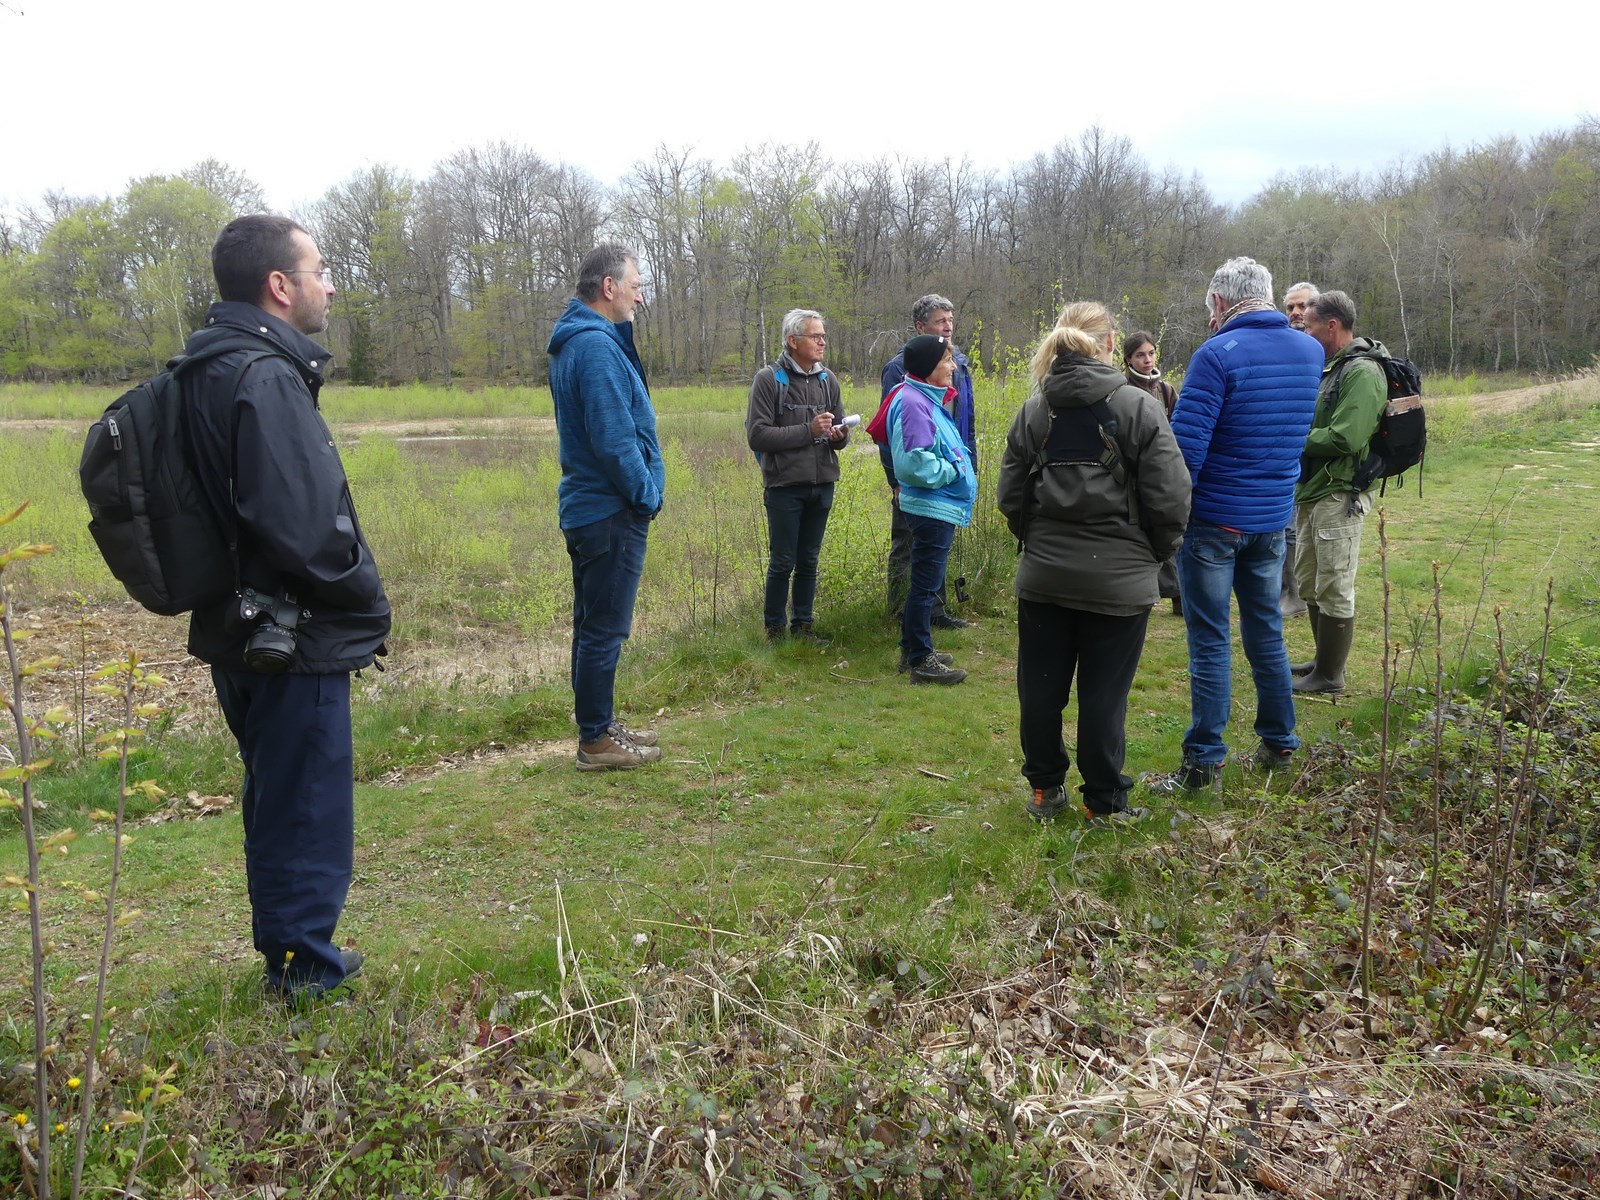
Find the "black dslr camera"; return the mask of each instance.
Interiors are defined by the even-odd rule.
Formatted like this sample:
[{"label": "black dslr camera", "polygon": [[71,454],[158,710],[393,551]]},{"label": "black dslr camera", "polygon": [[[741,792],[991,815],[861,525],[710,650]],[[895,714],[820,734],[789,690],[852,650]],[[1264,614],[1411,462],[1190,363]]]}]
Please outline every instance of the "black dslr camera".
[{"label": "black dslr camera", "polygon": [[251,588],[244,588],[240,593],[240,615],[247,622],[258,622],[245,645],[243,655],[246,665],[252,670],[266,674],[281,674],[288,670],[293,658],[297,641],[296,629],[303,615],[295,597],[285,591],[276,595],[259,592]]}]

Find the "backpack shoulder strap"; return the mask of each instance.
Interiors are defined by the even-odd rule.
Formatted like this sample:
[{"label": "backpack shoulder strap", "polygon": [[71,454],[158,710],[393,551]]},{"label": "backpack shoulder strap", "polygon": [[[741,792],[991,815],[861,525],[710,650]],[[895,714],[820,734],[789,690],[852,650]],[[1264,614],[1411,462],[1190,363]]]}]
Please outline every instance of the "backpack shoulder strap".
[{"label": "backpack shoulder strap", "polygon": [[181,401],[179,422],[183,438],[182,453],[190,471],[194,470],[192,455],[193,437],[190,393],[183,387],[183,374],[192,366],[237,350],[248,351],[233,374],[226,389],[230,399],[227,476],[228,496],[227,511],[218,514],[234,567],[236,589],[242,586],[240,557],[238,551],[239,536],[236,503],[238,406],[235,402],[247,369],[265,358],[280,357],[292,363],[292,359],[281,350],[254,339],[238,338],[220,341],[193,355],[176,355],[166,366],[179,386]]},{"label": "backpack shoulder strap", "polygon": [[1112,475],[1119,486],[1126,485],[1128,477],[1126,461],[1117,442],[1118,424],[1109,407],[1109,400],[1117,389],[1113,389],[1106,397],[1092,404],[1089,408],[1096,421],[1100,438],[1104,448],[1100,462]]},{"label": "backpack shoulder strap", "polygon": [[777,386],[776,405],[776,411],[781,412],[785,406],[789,383],[789,375],[785,367],[775,362],[770,366]]},{"label": "backpack shoulder strap", "polygon": [[1036,450],[1029,463],[1028,475],[1030,479],[1041,471],[1048,463],[1048,449],[1050,432],[1054,419],[1054,410],[1043,397],[1041,393],[1035,392],[1024,405],[1036,405],[1034,414],[1030,414],[1026,429],[1036,442]]}]

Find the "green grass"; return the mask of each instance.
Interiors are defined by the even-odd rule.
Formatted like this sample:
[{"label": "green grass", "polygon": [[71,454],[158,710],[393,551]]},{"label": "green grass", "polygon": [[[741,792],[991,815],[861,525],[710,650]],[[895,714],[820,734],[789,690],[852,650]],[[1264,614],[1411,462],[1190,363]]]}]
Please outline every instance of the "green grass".
[{"label": "green grass", "polygon": [[[441,1068],[469,1047],[496,1000],[531,991],[530,1011],[555,1018],[580,969],[597,997],[652,996],[674,1030],[654,1037],[685,1057],[631,1070],[670,1125],[697,1094],[770,1107],[759,1066],[713,1065],[695,1046],[730,1045],[734,1009],[670,992],[703,966],[744,1002],[772,1006],[740,1036],[825,1110],[851,1112],[845,1086],[785,1057],[778,1021],[843,1044],[919,1105],[920,1046],[960,1015],[927,1007],[1051,962],[1069,978],[1079,1040],[1114,1048],[1156,1019],[1183,1025],[1275,922],[1292,919],[1293,936],[1276,952],[1285,1021],[1320,1020],[1356,919],[1335,901],[1357,895],[1364,846],[1339,844],[1334,822],[1357,822],[1360,804],[1338,792],[1291,796],[1230,766],[1222,796],[1159,804],[1155,819],[1126,831],[1031,825],[1022,814],[1008,546],[988,498],[955,561],[975,582],[977,625],[940,641],[972,675],[959,689],[915,688],[895,672],[896,639],[879,606],[886,517],[881,473],[870,453],[849,455],[825,546],[819,621],[834,644],[767,646],[759,628],[762,523],[756,470],[739,435],[735,397],[698,413],[668,409],[668,506],[652,535],[635,639],[625,651],[619,709],[662,730],[665,760],[652,770],[594,777],[573,771],[561,628],[566,566],[551,502],[557,472],[552,444],[531,439],[503,462],[460,452],[418,457],[392,437],[366,435],[346,453],[354,491],[402,617],[391,674],[363,677],[357,701],[357,875],[340,934],[370,956],[362,1006],[321,1016],[299,1031],[256,1006],[237,813],[142,824],[130,849],[122,905],[141,914],[121,931],[113,991],[120,1031],[146,1040],[143,1061],[179,1063],[190,1097],[179,1107],[237,1181],[250,1137],[222,1124],[229,1069],[205,1045],[251,1047],[250,1074],[304,1071],[323,1054],[347,1077],[359,1123],[340,1135],[347,1148],[385,1118],[369,1070],[454,1126],[478,1120],[465,1098],[443,1099],[405,1073],[415,1054]],[[1425,616],[1435,561],[1443,576],[1447,652],[1470,684],[1491,653],[1496,608],[1514,648],[1538,643],[1547,578],[1555,578],[1557,634],[1568,645],[1596,642],[1597,437],[1600,415],[1592,389],[1570,388],[1540,408],[1486,425],[1441,405],[1420,496],[1413,480],[1381,501],[1401,668],[1418,685],[1433,653]],[[85,816],[110,800],[106,766],[71,766],[65,760],[38,780],[50,827],[84,835],[47,864],[51,989],[60,1006],[77,1006],[98,935],[81,890],[104,878],[107,839]],[[1351,694],[1301,705],[1301,735],[1330,758],[1368,754],[1380,708],[1381,593],[1376,514],[1367,523]],[[1173,767],[1189,712],[1182,623],[1157,610],[1129,706],[1129,769]],[[154,735],[140,765],[175,793],[227,794],[237,786],[237,764],[213,723],[202,733],[177,724]],[[585,1034],[582,1023],[545,1031],[476,1085],[482,1097],[529,1072],[549,1087],[577,1048],[626,1045],[626,1023]],[[409,655],[475,638],[482,651],[445,679],[405,671]],[[333,1162],[274,1116],[276,1180],[297,1153],[323,1173]],[[981,460],[991,481],[1016,389],[985,409]],[[13,974],[0,984],[10,1018],[0,1059],[24,1053],[23,997]],[[1233,748],[1252,747],[1249,672],[1236,653]],[[20,839],[0,836],[0,871],[19,871]],[[333,1052],[294,1049],[320,1029],[336,1039]],[[378,1189],[379,1165],[365,1161],[354,1187]],[[1302,622],[1288,630],[1293,658],[1310,645]],[[9,913],[5,935],[21,950],[24,925]],[[135,1072],[116,1078],[128,1105],[140,1082]],[[1049,1156],[1049,1143],[1027,1140],[1019,1154]],[[169,1161],[165,1177],[196,1177]]]},{"label": "green grass", "polygon": [[[592,780],[574,775],[565,746],[566,690],[531,671],[517,692],[499,695],[466,664],[453,684],[438,686],[370,677],[358,710],[360,777],[370,779],[451,753],[543,737],[557,740],[551,756],[438,780],[425,807],[390,804],[391,789],[364,789],[362,814],[386,870],[398,870],[414,841],[453,823],[463,874],[419,887],[409,903],[445,908],[457,889],[479,896],[474,911],[508,888],[500,864],[508,852],[577,870],[582,911],[609,937],[619,906],[656,912],[667,895],[707,920],[789,903],[808,872],[754,856],[791,847],[795,857],[837,861],[866,827],[857,887],[892,875],[893,889],[866,888],[875,926],[883,935],[927,938],[926,906],[962,881],[991,877],[1002,894],[1038,898],[1037,834],[1019,822],[1010,611],[1001,578],[984,579],[982,628],[950,640],[974,678],[957,691],[909,688],[893,673],[893,634],[875,608],[882,562],[882,490],[873,461],[852,461],[830,526],[820,618],[837,639],[828,652],[758,645],[759,502],[735,453],[724,475],[695,470],[680,447],[670,458],[669,510],[652,541],[640,611],[642,634],[628,653],[621,698],[641,718],[666,705],[670,765],[658,771]],[[1504,432],[1488,443],[1434,451],[1420,498],[1411,484],[1381,502],[1388,539],[1396,638],[1423,641],[1433,562],[1440,562],[1452,660],[1484,661],[1497,605],[1515,646],[1536,641],[1547,576],[1559,579],[1557,621],[1569,636],[1588,636],[1600,585],[1593,573],[1596,521],[1584,491],[1596,485],[1592,454],[1571,446],[1583,420]],[[450,497],[429,495],[430,478],[385,439],[367,439],[350,456],[353,489],[359,498],[386,484],[415,497],[401,512],[378,506],[379,551],[404,581],[431,571],[471,577],[474,553],[490,561],[516,547],[522,574],[559,577],[565,564],[553,523],[494,525],[533,509],[542,471],[468,469]],[[1130,765],[1161,769],[1174,763],[1187,714],[1182,623],[1158,611],[1130,705]],[[1368,521],[1354,694],[1337,705],[1303,705],[1306,735],[1332,738],[1347,714],[1369,720],[1380,634],[1376,515]],[[169,733],[157,739],[151,761],[206,791],[224,791],[235,768],[220,742]],[[497,609],[540,594],[505,589],[489,598],[461,597],[460,619],[507,620],[531,637],[558,621],[557,606]],[[505,948],[492,927],[471,916],[431,935],[470,956]],[[40,786],[66,820],[106,778],[99,768],[85,785],[75,771]],[[465,532],[464,481],[495,497],[481,531]],[[528,865],[522,892],[548,900],[555,870]],[[509,808],[461,822],[484,793],[518,798]],[[704,495],[672,537],[672,496]],[[382,925],[366,930],[356,903],[349,928],[384,954]],[[677,848],[660,862],[624,852],[627,845]],[[928,834],[903,834],[911,811],[935,822]],[[155,841],[187,838],[192,825],[176,824],[153,831]],[[1305,650],[1304,627],[1290,625],[1291,652]],[[1249,746],[1247,708],[1232,741]],[[975,834],[986,819],[1009,834]],[[1536,430],[1545,444],[1529,451],[1525,439]],[[1238,696],[1250,695],[1241,659]],[[231,848],[216,869],[233,873]],[[404,607],[406,583],[390,588]],[[549,661],[563,661],[556,636]],[[391,665],[405,665],[403,641]]]}]

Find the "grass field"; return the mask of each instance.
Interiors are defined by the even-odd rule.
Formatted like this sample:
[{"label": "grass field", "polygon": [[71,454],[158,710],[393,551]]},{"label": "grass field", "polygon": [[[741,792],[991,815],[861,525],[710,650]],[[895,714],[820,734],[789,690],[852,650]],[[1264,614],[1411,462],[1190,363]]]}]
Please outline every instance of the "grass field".
[{"label": "grass field", "polygon": [[[553,513],[558,468],[550,432],[424,444],[371,425],[436,420],[463,437],[480,421],[549,414],[499,397],[462,410],[435,396],[329,397],[357,501],[397,607],[396,671],[359,683],[356,881],[340,934],[368,954],[369,974],[345,1006],[289,1017],[257,1000],[235,806],[238,767],[212,720],[160,717],[136,759],[174,798],[141,803],[127,864],[104,1064],[115,1121],[91,1142],[100,1187],[145,1179],[143,1195],[233,1195],[266,1184],[322,1195],[632,1194],[725,1196],[1222,1195],[1250,1189],[1348,1195],[1501,1195],[1513,1160],[1542,1195],[1580,1196],[1600,1166],[1582,1131],[1596,1120],[1595,910],[1587,735],[1520,757],[1548,590],[1563,703],[1593,708],[1600,390],[1569,384],[1526,412],[1480,420],[1468,398],[1433,405],[1427,474],[1382,500],[1397,698],[1384,820],[1375,815],[1384,646],[1378,516],[1368,521],[1351,694],[1300,706],[1308,769],[1294,781],[1228,769],[1219,793],[1162,805],[1137,829],[1035,828],[1021,814],[1009,545],[987,492],[1016,394],[985,406],[983,510],[953,563],[973,582],[975,626],[942,642],[973,675],[957,690],[908,687],[879,598],[887,512],[875,457],[850,453],[824,551],[819,617],[834,644],[766,646],[758,614],[763,534],[757,471],[741,441],[739,394],[686,391],[660,397],[670,474],[618,693],[624,711],[661,728],[666,760],[651,771],[595,778],[574,773],[563,654],[566,563]],[[38,783],[46,829],[83,835],[46,866],[50,989],[57,1014],[80,1012],[100,933],[84,890],[103,888],[108,838],[87,813],[115,799],[112,769],[65,755]],[[61,547],[26,567],[22,596],[42,607],[70,591],[111,596],[71,500],[77,433],[31,428],[6,435],[0,495],[37,498],[10,533]],[[1189,715],[1182,623],[1157,610],[1129,710],[1130,770],[1171,768]],[[1464,993],[1494,863],[1513,846],[1519,896],[1479,1013],[1445,1037],[1449,1000]],[[27,1115],[31,1024],[14,971],[3,981],[2,1102]],[[1439,770],[1430,765],[1433,564],[1441,577],[1443,657],[1456,680]],[[1537,843],[1497,834],[1525,777],[1574,823],[1543,818]],[[1248,671],[1237,654],[1233,748],[1251,749]],[[65,1014],[53,1032],[63,1070],[84,1060],[84,1026]],[[1354,974],[1363,944],[1380,969],[1376,1001],[1363,1000]],[[4,938],[26,961],[24,918],[8,910]],[[1496,700],[1502,734],[1481,733],[1479,696]],[[21,1187],[17,1147],[0,1150],[0,1180]],[[1430,803],[1450,832],[1430,868]],[[20,838],[5,833],[0,870],[20,870]],[[1378,919],[1369,941],[1360,922],[1369,878]],[[148,1071],[169,1071],[173,1097],[149,1088]],[[1289,629],[1293,657],[1309,646],[1302,622]],[[1430,779],[1470,782],[1437,800]]]}]

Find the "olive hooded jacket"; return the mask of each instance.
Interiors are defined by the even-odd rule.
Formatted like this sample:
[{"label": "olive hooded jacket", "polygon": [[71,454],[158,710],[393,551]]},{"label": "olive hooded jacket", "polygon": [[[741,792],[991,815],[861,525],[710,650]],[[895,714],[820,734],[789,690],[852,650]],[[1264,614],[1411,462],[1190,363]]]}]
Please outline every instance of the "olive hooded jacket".
[{"label": "olive hooded jacket", "polygon": [[[1019,598],[1115,616],[1133,615],[1158,603],[1157,568],[1178,549],[1189,516],[1190,474],[1158,400],[1127,383],[1121,372],[1097,360],[1069,353],[1058,356],[1041,388],[1021,407],[1009,431],[998,484],[998,507],[1023,546],[1014,590]],[[1084,410],[1104,399],[1116,426],[1115,440],[1127,473],[1124,484],[1097,457],[1102,448],[1092,417],[1079,411],[1067,416],[1082,433],[1083,452],[1040,466],[1039,453],[1051,429],[1053,411]]]}]

